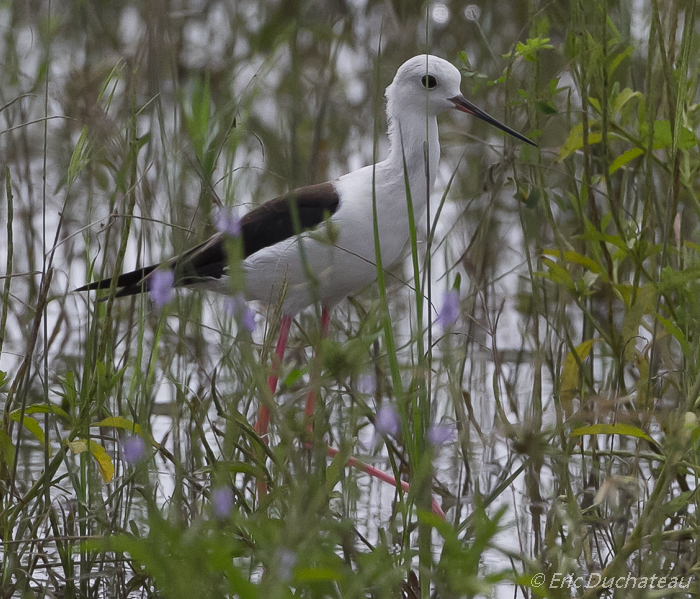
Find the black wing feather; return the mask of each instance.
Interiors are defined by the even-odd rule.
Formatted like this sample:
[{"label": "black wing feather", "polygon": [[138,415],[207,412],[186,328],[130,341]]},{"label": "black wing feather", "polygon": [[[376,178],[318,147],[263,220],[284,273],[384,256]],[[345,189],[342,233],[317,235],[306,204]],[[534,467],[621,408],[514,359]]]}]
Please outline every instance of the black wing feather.
[{"label": "black wing feather", "polygon": [[[240,221],[244,258],[291,237],[297,233],[313,229],[338,210],[340,199],[332,183],[324,183],[298,189],[268,202],[246,214]],[[219,279],[224,275],[228,264],[225,246],[225,236],[220,233],[169,262],[169,267],[176,271],[176,286],[190,285],[210,278]],[[147,292],[147,278],[160,265],[151,265],[120,275],[117,279],[117,298]],[[107,278],[86,285],[74,291],[86,291],[109,288],[113,279]]]}]

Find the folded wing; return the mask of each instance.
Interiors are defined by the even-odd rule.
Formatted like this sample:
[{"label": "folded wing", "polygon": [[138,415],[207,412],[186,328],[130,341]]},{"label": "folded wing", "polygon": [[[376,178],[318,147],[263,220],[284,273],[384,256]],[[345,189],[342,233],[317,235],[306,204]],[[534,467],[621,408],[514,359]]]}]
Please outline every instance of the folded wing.
[{"label": "folded wing", "polygon": [[[269,201],[248,213],[240,221],[244,259],[265,248],[290,238],[295,235],[315,228],[336,212],[341,202],[333,183],[324,183],[298,189]],[[168,267],[176,272],[175,286],[187,286],[213,279],[219,279],[226,274],[228,267],[228,257],[226,251],[226,234],[217,233],[206,241],[167,262]],[[149,275],[161,265],[155,264],[117,276],[117,298],[147,292]],[[110,288],[112,277],[90,283],[74,291],[86,291]]]}]

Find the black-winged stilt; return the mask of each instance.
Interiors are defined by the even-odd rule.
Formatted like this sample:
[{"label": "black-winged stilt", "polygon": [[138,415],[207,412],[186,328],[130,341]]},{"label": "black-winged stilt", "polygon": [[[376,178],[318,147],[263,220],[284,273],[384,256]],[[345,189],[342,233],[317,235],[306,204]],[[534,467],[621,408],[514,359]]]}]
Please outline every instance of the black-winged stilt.
[{"label": "black-winged stilt", "polygon": [[[457,68],[443,59],[429,55],[418,55],[401,65],[386,92],[390,150],[386,159],[343,176],[335,181],[298,189],[274,199],[251,211],[240,220],[246,298],[269,303],[275,302],[284,287],[281,324],[272,370],[267,384],[274,395],[293,315],[314,303],[322,306],[321,334],[326,335],[329,322],[329,307],[376,280],[377,275],[374,226],[374,204],[382,262],[386,266],[398,261],[410,235],[407,207],[408,185],[416,219],[423,214],[437,173],[440,154],[437,115],[446,110],[455,109],[475,116],[528,144],[535,145],[532,141],[501,123],[469,102],[460,92],[461,77]],[[220,232],[202,244],[169,262],[175,286],[211,289],[226,294],[233,293],[227,275],[229,265],[225,232]],[[153,265],[120,275],[117,279],[118,297],[145,292],[160,265]],[[262,437],[267,433],[270,411],[262,404],[255,429]],[[77,291],[110,288],[111,278],[88,284]],[[305,413],[310,418],[314,411],[314,391],[307,398]]]}]

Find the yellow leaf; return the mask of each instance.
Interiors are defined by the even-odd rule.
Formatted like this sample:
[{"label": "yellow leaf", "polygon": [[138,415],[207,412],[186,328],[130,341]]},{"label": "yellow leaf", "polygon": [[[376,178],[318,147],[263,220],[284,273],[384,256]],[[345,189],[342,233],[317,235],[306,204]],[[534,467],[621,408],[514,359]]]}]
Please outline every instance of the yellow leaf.
[{"label": "yellow leaf", "polygon": [[103,427],[112,427],[135,433],[144,439],[148,443],[155,447],[160,447],[149,434],[142,429],[141,425],[135,423],[131,420],[123,417],[108,417],[98,422],[90,424],[90,428]]},{"label": "yellow leaf", "polygon": [[639,428],[635,426],[627,424],[621,424],[599,424],[580,427],[571,432],[570,437],[589,435],[607,434],[611,435],[614,434],[630,436],[645,440],[655,444],[655,442],[649,435]]},{"label": "yellow leaf", "polygon": [[86,441],[78,439],[70,442],[68,442],[68,446],[74,454],[79,454],[84,452],[88,450],[88,446]]},{"label": "yellow leaf", "polygon": [[89,451],[97,463],[104,481],[106,483],[111,481],[114,475],[114,467],[112,461],[103,446],[96,442],[89,440],[77,439],[68,443],[69,447],[73,453],[78,454]]},{"label": "yellow leaf", "polygon": [[123,417],[109,417],[98,422],[90,424],[90,428],[101,427],[110,427],[122,429],[141,435],[141,426],[135,423],[131,420]]},{"label": "yellow leaf", "polygon": [[107,483],[113,479],[114,473],[114,467],[112,461],[103,446],[93,441],[89,441],[89,447],[90,453],[97,462],[101,472],[104,482]]},{"label": "yellow leaf", "polygon": [[560,389],[560,399],[566,411],[570,413],[570,406],[571,402],[578,392],[579,386],[580,371],[579,364],[583,362],[588,356],[594,343],[599,341],[599,339],[593,339],[582,342],[579,346],[575,348],[575,352],[569,352],[566,356],[562,370]]}]

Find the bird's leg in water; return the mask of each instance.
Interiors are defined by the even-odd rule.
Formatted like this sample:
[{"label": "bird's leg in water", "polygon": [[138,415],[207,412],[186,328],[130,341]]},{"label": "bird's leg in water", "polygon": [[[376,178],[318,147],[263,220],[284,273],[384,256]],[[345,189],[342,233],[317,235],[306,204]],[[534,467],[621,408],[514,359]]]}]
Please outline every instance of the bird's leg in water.
[{"label": "bird's leg in water", "polygon": [[[306,429],[308,433],[312,433],[313,429],[313,421],[315,406],[316,395],[318,387],[318,383],[321,373],[322,360],[320,352],[320,345],[313,359],[310,382],[311,388],[308,393],[305,408],[305,421],[307,425]],[[327,337],[330,319],[330,310],[325,306],[322,308],[320,334],[321,342]]]},{"label": "bird's leg in water", "polygon": [[[283,315],[280,326],[280,330],[277,342],[275,353],[272,359],[272,368],[268,380],[268,387],[272,400],[274,400],[280,370],[285,351],[292,320],[291,315]],[[255,430],[267,445],[268,441],[267,435],[270,419],[270,410],[268,406],[263,403],[259,409],[257,421],[255,425]],[[267,494],[267,485],[265,481],[259,481],[257,484],[259,499]]]}]

